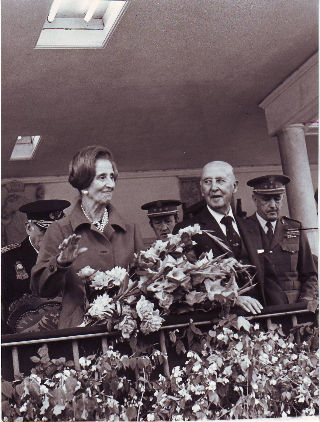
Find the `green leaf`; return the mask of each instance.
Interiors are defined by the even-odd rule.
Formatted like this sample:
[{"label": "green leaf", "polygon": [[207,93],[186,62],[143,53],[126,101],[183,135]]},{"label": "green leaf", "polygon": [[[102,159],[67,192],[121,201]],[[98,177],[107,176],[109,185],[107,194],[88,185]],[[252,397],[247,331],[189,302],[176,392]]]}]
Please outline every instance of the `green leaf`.
[{"label": "green leaf", "polygon": [[220,398],[218,394],[214,391],[209,390],[208,393],[208,398],[210,402],[216,404],[214,405],[218,405],[220,401]]},{"label": "green leaf", "polygon": [[1,384],[1,391],[4,396],[8,398],[12,398],[14,391],[14,389],[11,383],[5,380],[3,380]]},{"label": "green leaf", "polygon": [[136,420],[137,415],[137,411],[135,407],[131,406],[126,409],[126,414],[130,422],[131,421]]},{"label": "green leaf", "polygon": [[65,386],[67,394],[67,400],[73,399],[72,398],[72,397],[75,391],[78,384],[78,383],[77,379],[72,377],[68,377],[65,381]]},{"label": "green leaf", "polygon": [[30,356],[30,360],[35,363],[36,363],[40,362],[40,358],[36,356],[32,356],[31,358]]},{"label": "green leaf", "polygon": [[7,417],[9,421],[14,420],[16,421],[15,417],[16,415],[14,410],[11,406],[9,402],[6,400],[1,402],[2,416],[3,417]]},{"label": "green leaf", "polygon": [[241,316],[239,316],[237,320],[237,327],[239,331],[242,327],[248,332],[250,332],[250,329],[251,325],[249,321],[243,317]]},{"label": "green leaf", "polygon": [[37,350],[39,351],[37,352],[40,357],[49,357],[48,350],[48,346],[45,344]]},{"label": "green leaf", "polygon": [[24,394],[24,384],[22,383],[17,385],[16,384],[15,390],[19,398],[20,397]]},{"label": "green leaf", "polygon": [[147,359],[143,357],[139,357],[138,359],[137,357],[137,362],[138,368],[142,369],[146,367],[148,364],[147,360],[145,360]]},{"label": "green leaf", "polygon": [[208,333],[210,337],[215,338],[216,336],[216,331],[210,330],[209,329]]},{"label": "green leaf", "polygon": [[40,387],[38,383],[36,382],[37,381],[31,380],[28,385],[29,391],[30,396],[36,399],[38,399],[40,395]]},{"label": "green leaf", "polygon": [[308,301],[307,304],[307,309],[311,312],[315,313],[319,306],[319,302],[318,299],[314,299],[316,300]]},{"label": "green leaf", "polygon": [[217,389],[218,393],[221,398],[223,398],[227,396],[229,391],[229,386],[224,384],[218,384]]},{"label": "green leaf", "polygon": [[126,356],[122,356],[121,359],[122,365],[123,363],[124,368],[128,368],[130,365],[130,359]]},{"label": "green leaf", "polygon": [[177,339],[176,335],[174,331],[170,331],[169,334],[169,339],[170,339],[172,343],[176,343]]},{"label": "green leaf", "polygon": [[55,405],[53,409],[53,414],[56,415],[60,415],[65,408],[65,405]]},{"label": "green leaf", "polygon": [[179,356],[182,353],[186,354],[186,350],[184,345],[182,341],[180,340],[179,339],[176,343],[176,351]]},{"label": "green leaf", "polygon": [[193,323],[190,323],[190,328],[193,333],[197,335],[201,335],[203,334],[201,330],[196,327]]},{"label": "green leaf", "polygon": [[130,368],[134,370],[137,366],[137,358],[132,357],[131,359],[130,357],[130,364],[129,362]]}]

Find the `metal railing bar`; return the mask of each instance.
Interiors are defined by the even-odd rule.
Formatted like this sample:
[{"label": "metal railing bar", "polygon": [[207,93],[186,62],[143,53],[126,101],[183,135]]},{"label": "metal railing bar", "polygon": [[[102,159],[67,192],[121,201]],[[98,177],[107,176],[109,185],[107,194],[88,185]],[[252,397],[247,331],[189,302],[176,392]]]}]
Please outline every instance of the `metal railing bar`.
[{"label": "metal railing bar", "polygon": [[[287,315],[300,314],[310,312],[309,310],[297,310],[299,311],[281,312],[270,314],[259,315],[259,314],[251,316],[244,316],[244,318],[250,321],[250,320],[255,319],[260,319],[274,317]],[[177,324],[166,326],[161,327],[160,330],[164,330],[171,329],[180,328],[189,326],[190,323],[185,323],[181,324]],[[212,320],[206,320],[208,321],[193,322],[194,326],[201,325],[207,325],[213,322]]]},{"label": "metal railing bar", "polygon": [[107,339],[104,335],[101,340],[102,349],[103,353],[106,353],[108,350],[108,344]]},{"label": "metal railing bar", "polygon": [[[2,347],[8,347],[43,343],[52,342],[64,341],[77,340],[99,337],[113,337],[121,335],[119,332],[112,332],[108,333],[104,332],[102,333],[97,333],[71,336],[57,337],[42,339],[29,340],[10,342],[1,344]],[[261,319],[272,318],[280,316],[300,314],[311,312],[307,309],[301,310],[273,313],[260,315],[260,314],[248,316],[243,317],[249,321],[255,319]],[[164,330],[186,327],[191,323],[188,322],[186,323],[163,326],[159,329]],[[194,325],[207,325],[213,322],[211,320],[203,321],[193,322]]]},{"label": "metal railing bar", "polygon": [[79,355],[79,349],[77,340],[73,340],[72,343],[72,347],[73,359],[75,367],[76,370],[80,370]]},{"label": "metal railing bar", "polygon": [[12,358],[13,368],[14,376],[15,378],[20,375],[19,358],[18,351],[17,347],[13,347],[11,352],[12,354]]},{"label": "metal railing bar", "polygon": [[112,332],[108,333],[104,332],[102,333],[97,333],[81,335],[70,336],[58,337],[42,339],[29,340],[19,341],[4,343],[1,344],[2,347],[8,347],[24,345],[37,344],[51,342],[65,341],[72,340],[79,340],[89,338],[100,337],[104,336],[109,337],[113,337],[118,336],[121,334],[117,332]]}]

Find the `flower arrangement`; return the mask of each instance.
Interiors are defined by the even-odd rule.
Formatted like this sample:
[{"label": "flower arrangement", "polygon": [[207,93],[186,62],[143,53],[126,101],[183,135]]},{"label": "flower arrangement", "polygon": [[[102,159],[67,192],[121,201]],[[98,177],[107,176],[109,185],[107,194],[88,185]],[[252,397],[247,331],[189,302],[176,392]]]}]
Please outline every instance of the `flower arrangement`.
[{"label": "flower arrangement", "polygon": [[[168,241],[157,240],[148,250],[140,252],[135,258],[131,275],[123,268],[117,267],[105,272],[95,270],[88,266],[82,269],[78,274],[81,278],[85,279],[93,298],[84,319],[83,325],[107,324],[110,329],[117,329],[121,331],[123,338],[128,338],[137,331],[147,334],[158,331],[169,314],[193,312],[197,310],[206,311],[213,309],[218,306],[233,306],[240,295],[252,288],[252,277],[248,270],[251,266],[242,264],[232,257],[227,257],[228,247],[222,243],[220,239],[207,232],[201,230],[198,224],[180,230],[178,234],[169,236]],[[206,233],[227,250],[225,254],[214,258],[211,251],[203,254],[197,259],[193,252],[194,241],[192,235]],[[245,281],[243,288],[239,288],[237,281],[240,275]]]},{"label": "flower arrangement", "polygon": [[[169,377],[162,376],[160,366],[165,356],[155,347],[147,352],[129,354],[119,353],[116,342],[102,355],[92,355],[80,358],[80,370],[75,370],[72,361],[66,362],[66,358],[50,359],[47,346],[42,346],[32,359],[35,365],[30,375],[12,382],[2,381],[2,416],[4,421],[74,421],[89,420],[128,421],[150,421],[167,420],[176,421],[295,416],[305,417],[319,414],[318,353],[318,329],[308,327],[299,344],[295,342],[293,333],[286,335],[278,328],[265,332],[256,324],[235,324],[236,320],[231,317],[210,326],[203,332],[192,323],[186,330],[187,350],[180,350],[185,358],[184,365],[173,365]],[[168,334],[173,345],[177,345],[185,333],[178,328]],[[158,367],[161,373],[153,373]]]}]

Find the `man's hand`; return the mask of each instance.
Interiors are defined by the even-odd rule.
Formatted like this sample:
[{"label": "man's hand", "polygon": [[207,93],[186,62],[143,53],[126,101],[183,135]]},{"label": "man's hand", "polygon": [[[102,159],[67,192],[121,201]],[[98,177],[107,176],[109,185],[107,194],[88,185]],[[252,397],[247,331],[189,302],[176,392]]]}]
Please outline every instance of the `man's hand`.
[{"label": "man's hand", "polygon": [[71,234],[68,238],[64,239],[60,245],[59,246],[59,250],[61,251],[57,259],[57,263],[60,265],[65,266],[69,265],[81,254],[88,250],[87,249],[86,247],[82,248],[79,248],[79,243],[81,236],[75,234]]},{"label": "man's hand", "polygon": [[255,314],[260,314],[263,307],[258,300],[249,296],[239,296],[236,301],[235,304],[239,306],[247,312]]}]

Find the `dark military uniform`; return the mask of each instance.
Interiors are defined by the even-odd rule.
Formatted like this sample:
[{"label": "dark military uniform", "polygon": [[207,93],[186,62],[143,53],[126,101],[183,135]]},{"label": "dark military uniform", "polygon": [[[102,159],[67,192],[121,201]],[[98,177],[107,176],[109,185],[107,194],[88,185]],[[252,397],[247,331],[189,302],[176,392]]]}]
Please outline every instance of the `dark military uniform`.
[{"label": "dark military uniform", "polygon": [[[38,328],[44,328],[44,325],[35,324],[38,318],[40,321],[43,316],[48,316],[42,321],[46,322],[49,314],[47,310],[51,311],[57,302],[60,307],[59,300],[49,301],[38,298],[31,294],[30,284],[31,270],[37,260],[38,254],[27,237],[21,244],[10,245],[1,249],[1,271],[2,333],[7,333],[18,330],[34,330]],[[71,205],[69,201],[59,200],[39,200],[23,205],[19,210],[26,214],[28,221],[44,231],[50,226],[52,222],[61,219],[64,215],[63,210]],[[20,322],[21,315],[29,317]],[[56,317],[52,313],[51,317]]]},{"label": "dark military uniform", "polygon": [[[258,259],[257,272],[263,275],[263,281],[260,287],[267,305],[283,304],[315,299],[317,294],[317,271],[306,235],[299,221],[286,217],[282,217],[274,220],[268,216],[267,212],[275,214],[280,209],[281,203],[280,195],[284,194],[286,184],[290,182],[290,178],[284,175],[265,175],[250,180],[246,183],[252,187],[256,198],[260,198],[260,212],[257,204],[257,213],[243,221],[247,232],[247,240],[251,245]],[[261,200],[266,204],[273,199],[279,203],[278,207],[262,209]],[[270,232],[267,224],[271,225],[271,221],[276,221],[275,230]],[[265,223],[268,230],[265,232],[261,224]],[[257,215],[262,219],[260,225]]]},{"label": "dark military uniform", "polygon": [[[30,284],[31,268],[35,265],[37,258],[37,253],[31,244],[28,237],[23,240],[21,244],[15,244],[2,248],[1,253],[1,276],[2,310],[2,314],[4,321],[7,321],[10,304],[27,292],[31,294]],[[9,329],[4,326],[3,325],[2,330]]]},{"label": "dark military uniform", "polygon": [[242,221],[247,230],[247,240],[252,245],[252,249],[256,251],[259,262],[259,266],[258,271],[264,275],[264,279],[263,286],[266,303],[270,305],[286,303],[294,303],[298,301],[311,300],[316,297],[317,289],[317,272],[307,238],[303,230],[299,221],[286,217],[281,217],[277,222],[275,232],[270,247],[266,246],[265,234],[256,216],[257,215],[253,215]]}]

